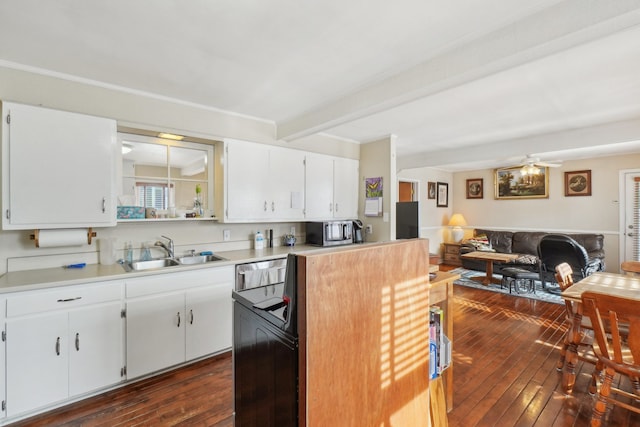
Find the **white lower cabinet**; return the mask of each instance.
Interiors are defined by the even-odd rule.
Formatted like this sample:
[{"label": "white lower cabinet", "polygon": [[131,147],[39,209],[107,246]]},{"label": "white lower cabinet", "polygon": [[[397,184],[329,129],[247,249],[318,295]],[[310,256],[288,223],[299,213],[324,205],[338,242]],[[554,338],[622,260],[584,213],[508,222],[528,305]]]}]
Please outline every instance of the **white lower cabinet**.
[{"label": "white lower cabinet", "polygon": [[121,287],[121,282],[74,286],[39,292],[23,293],[7,297],[6,346],[6,386],[7,416],[16,415],[114,384],[122,380],[123,357],[124,351]]},{"label": "white lower cabinet", "polygon": [[229,281],[205,288],[188,291],[186,295],[186,313],[188,321],[186,328],[186,360],[192,360],[208,354],[230,348],[232,344],[232,304],[231,293],[233,289],[233,278]]},{"label": "white lower cabinet", "polygon": [[119,301],[70,313],[69,318],[70,343],[71,348],[69,352],[70,358],[69,383],[69,392],[71,396],[82,394],[121,381],[123,377],[124,355],[124,328],[122,316],[122,303]]},{"label": "white lower cabinet", "polygon": [[24,417],[74,398],[104,389],[125,381],[125,377],[134,378],[205,356],[231,349],[232,341],[232,292],[235,275],[235,266],[217,267],[139,277],[124,281],[117,280],[6,294],[0,300],[0,318],[3,328],[0,355],[0,398],[2,403],[0,426],[15,417]]},{"label": "white lower cabinet", "polygon": [[233,287],[235,270],[233,266],[226,266],[178,273],[168,273],[129,280],[126,284],[126,323],[127,337],[126,342],[127,378],[134,378],[210,354],[231,348],[232,324],[232,303],[231,294]]},{"label": "white lower cabinet", "polygon": [[185,361],[184,352],[185,329],[184,324],[184,294],[168,294],[167,295],[148,297],[126,302],[127,318],[127,378],[133,378]]},{"label": "white lower cabinet", "polygon": [[0,312],[1,326],[0,355],[0,420],[6,416],[6,351],[5,343],[6,339],[6,301],[4,298],[0,298]]}]

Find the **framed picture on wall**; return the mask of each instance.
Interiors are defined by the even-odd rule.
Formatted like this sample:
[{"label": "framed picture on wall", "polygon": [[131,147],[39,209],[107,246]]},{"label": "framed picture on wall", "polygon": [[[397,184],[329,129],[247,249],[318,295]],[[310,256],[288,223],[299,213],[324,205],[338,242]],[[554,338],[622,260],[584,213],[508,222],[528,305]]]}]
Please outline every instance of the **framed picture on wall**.
[{"label": "framed picture on wall", "polygon": [[483,178],[478,178],[476,179],[466,179],[466,199],[483,199]]},{"label": "framed picture on wall", "polygon": [[580,171],[570,171],[564,173],[565,180],[564,181],[565,196],[591,196],[591,170],[584,170]]},{"label": "framed picture on wall", "polygon": [[499,200],[508,199],[518,199],[549,198],[549,192],[548,167],[538,167],[536,173],[524,173],[521,167],[511,167],[507,168],[495,169],[495,175],[494,179],[495,187],[495,198]]},{"label": "framed picture on wall", "polygon": [[437,207],[448,207],[448,183],[437,182]]},{"label": "framed picture on wall", "polygon": [[436,199],[436,183],[434,182],[428,182],[428,199]]}]

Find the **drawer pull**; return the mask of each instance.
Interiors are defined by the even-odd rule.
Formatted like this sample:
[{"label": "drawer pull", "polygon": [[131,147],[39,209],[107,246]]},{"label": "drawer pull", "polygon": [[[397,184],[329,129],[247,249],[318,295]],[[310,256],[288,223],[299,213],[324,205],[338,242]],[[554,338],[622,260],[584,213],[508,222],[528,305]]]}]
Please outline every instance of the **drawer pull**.
[{"label": "drawer pull", "polygon": [[68,302],[78,300],[79,300],[83,297],[78,296],[80,297],[69,298],[65,299],[58,299],[57,302]]},{"label": "drawer pull", "polygon": [[60,337],[57,337],[55,348],[56,354],[58,357],[60,354]]}]

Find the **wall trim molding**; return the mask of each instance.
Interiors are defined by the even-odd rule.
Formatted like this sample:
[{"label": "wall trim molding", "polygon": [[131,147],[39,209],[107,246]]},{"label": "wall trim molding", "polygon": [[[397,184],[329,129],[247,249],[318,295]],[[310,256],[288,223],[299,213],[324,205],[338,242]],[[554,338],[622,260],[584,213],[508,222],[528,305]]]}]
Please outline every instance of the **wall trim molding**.
[{"label": "wall trim molding", "polygon": [[[567,229],[554,229],[511,227],[483,226],[466,226],[461,228],[466,230],[481,229],[485,229],[501,231],[526,232],[542,232],[566,234],[586,234],[591,233],[609,235],[620,235],[620,231],[616,230],[597,230]],[[449,229],[449,226],[445,225],[439,226],[430,226],[420,227],[421,231]]]},{"label": "wall trim molding", "polygon": [[591,229],[587,230],[579,229],[560,229],[538,228],[509,227],[483,226],[479,226],[472,226],[462,227],[465,229],[485,229],[502,231],[525,232],[546,232],[550,233],[573,234],[581,234],[590,233],[599,234],[614,235],[618,235],[621,233],[617,230],[595,230]]}]

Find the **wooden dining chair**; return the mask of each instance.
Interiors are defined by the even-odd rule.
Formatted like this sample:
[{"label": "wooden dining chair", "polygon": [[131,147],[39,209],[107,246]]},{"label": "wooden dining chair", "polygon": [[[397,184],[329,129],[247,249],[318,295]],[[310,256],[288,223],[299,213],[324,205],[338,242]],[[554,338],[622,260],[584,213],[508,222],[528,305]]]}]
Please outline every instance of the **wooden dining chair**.
[{"label": "wooden dining chair", "polygon": [[[581,295],[584,314],[590,318],[594,329],[595,336],[593,345],[594,353],[605,370],[602,382],[598,376],[597,396],[592,413],[591,426],[596,427],[601,426],[608,404],[616,405],[640,414],[640,407],[630,404],[640,400],[640,300],[636,300],[591,292],[586,292]],[[616,373],[627,377],[631,382],[633,394],[613,384],[613,380]]]},{"label": "wooden dining chair", "polygon": [[[557,371],[563,371],[563,383],[568,389],[564,391],[571,391],[575,381],[575,369],[578,359],[592,364],[597,367],[594,369],[593,378],[589,390],[592,395],[596,390],[596,381],[595,376],[598,375],[601,369],[597,365],[597,359],[592,350],[593,335],[591,322],[589,318],[582,316],[581,308],[579,303],[565,299],[566,312],[565,313],[567,323],[569,327],[564,337],[559,360],[557,364]],[[573,272],[571,266],[567,263],[562,263],[556,266],[555,278],[560,287],[561,291],[564,291],[573,285]]]},{"label": "wooden dining chair", "polygon": [[632,275],[640,275],[640,261],[625,261],[621,263],[621,269],[625,274]]}]

